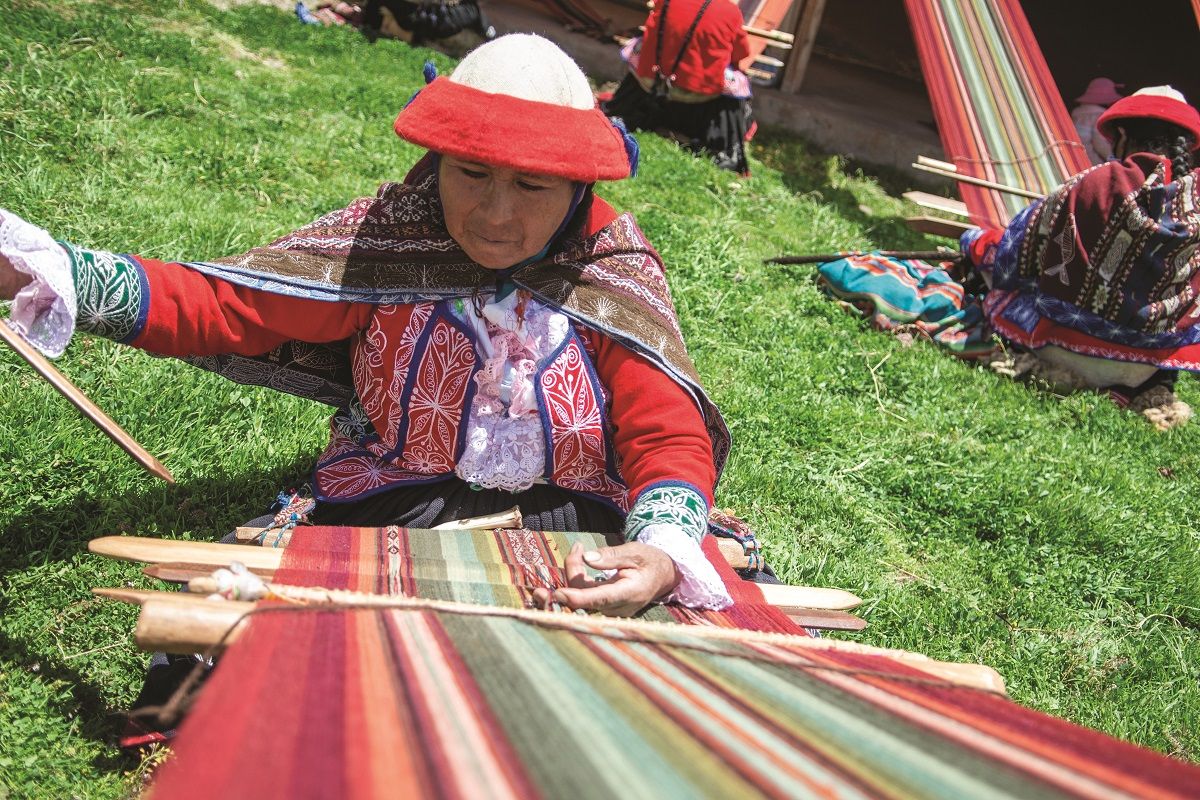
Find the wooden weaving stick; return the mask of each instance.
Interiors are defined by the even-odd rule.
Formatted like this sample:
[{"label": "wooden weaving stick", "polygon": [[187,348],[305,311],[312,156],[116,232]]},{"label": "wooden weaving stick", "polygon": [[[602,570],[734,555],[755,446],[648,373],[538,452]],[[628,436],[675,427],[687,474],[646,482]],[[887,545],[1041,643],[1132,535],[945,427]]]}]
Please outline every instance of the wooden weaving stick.
[{"label": "wooden weaving stick", "polygon": [[902,194],[902,197],[918,205],[962,217],[968,217],[969,213],[966,204],[958,200],[920,191],[910,191]]},{"label": "wooden weaving stick", "polygon": [[918,158],[918,162],[911,164],[913,168],[953,179],[957,181],[1011,194],[1030,199],[1040,199],[1043,195],[1029,190],[959,173],[956,168],[949,170],[935,164],[945,164],[945,162],[936,162],[931,159],[924,159]]},{"label": "wooden weaving stick", "polygon": [[[183,593],[116,589],[93,589],[98,596],[141,605],[134,641],[144,650],[177,653],[207,652],[220,643],[227,646],[241,633],[243,616],[255,608],[255,604],[237,601],[212,601]],[[795,648],[882,656],[898,661],[948,683],[1000,694],[1005,694],[1004,680],[996,670],[981,664],[941,662],[916,653],[837,640],[702,626],[686,626],[685,635],[701,639],[780,644]],[[625,618],[591,617],[530,609],[495,608],[457,602],[408,598],[380,598],[381,602],[371,604],[379,608],[426,610],[481,616],[519,618],[552,627],[599,633],[609,630],[628,632],[662,631],[665,624]]]},{"label": "wooden weaving stick", "polygon": [[[473,530],[518,529],[523,527],[523,519],[518,505],[508,510],[492,514],[449,521],[432,527],[431,530]],[[241,526],[236,529],[235,537],[240,541],[252,541],[260,537],[267,528]],[[272,546],[279,547],[285,547],[290,538],[287,534],[281,543]]]},{"label": "wooden weaving stick", "polygon": [[845,258],[874,255],[892,259],[905,260],[918,260],[939,262],[960,260],[961,254],[949,249],[940,249],[932,251],[851,251],[840,253],[819,254],[798,256],[781,256],[765,260],[764,263],[786,265],[791,265],[817,263],[827,263]]},{"label": "wooden weaving stick", "polygon": [[[227,566],[234,561],[239,561],[253,571],[279,569],[284,549],[200,542],[156,539],[144,537],[107,536],[91,540],[88,545],[89,553],[122,560],[149,563],[167,563],[180,562],[217,566]],[[811,609],[848,610],[861,605],[861,599],[846,591],[835,589],[767,584],[755,584],[762,592],[765,602],[783,609]]]},{"label": "wooden weaving stick", "polygon": [[923,233],[942,236],[950,238],[958,238],[962,233],[971,228],[969,224],[931,216],[916,216],[904,219],[906,223],[911,229]]},{"label": "wooden weaving stick", "polygon": [[5,320],[0,320],[0,338],[57,391],[77,408],[87,418],[128,454],[146,471],[170,484],[175,484],[174,476],[164,466],[78,388],[47,359],[9,326]]},{"label": "wooden weaving stick", "polygon": [[[865,629],[868,625],[867,621],[852,614],[839,610],[793,608],[785,611],[792,621],[803,627],[827,630],[835,630],[857,632]],[[199,578],[208,578],[214,570],[211,566],[177,563],[149,564],[141,570],[146,576],[169,583],[188,584]],[[274,570],[251,570],[266,582],[273,580]]]}]

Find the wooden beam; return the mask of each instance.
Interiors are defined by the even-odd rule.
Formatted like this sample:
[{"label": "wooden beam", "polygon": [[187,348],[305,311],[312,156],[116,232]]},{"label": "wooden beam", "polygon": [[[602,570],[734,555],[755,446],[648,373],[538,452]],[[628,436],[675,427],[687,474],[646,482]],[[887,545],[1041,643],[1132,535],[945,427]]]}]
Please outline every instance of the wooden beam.
[{"label": "wooden beam", "polygon": [[921,206],[963,217],[970,217],[966,204],[958,200],[920,191],[909,191],[902,194],[902,197]]},{"label": "wooden beam", "polygon": [[792,48],[780,87],[781,92],[797,93],[801,88],[822,18],[826,0],[797,0],[800,4],[793,33]]},{"label": "wooden beam", "polygon": [[[253,571],[279,569],[284,549],[251,546],[124,536],[108,536],[91,540],[88,545],[89,552],[107,557],[138,562],[161,564],[179,562],[194,564],[208,564],[214,567],[227,566],[234,561],[239,561]],[[847,610],[861,605],[861,599],[851,593],[836,589],[766,584],[756,584],[761,590],[766,602],[786,610],[811,608],[834,610]]]},{"label": "wooden beam", "polygon": [[931,216],[917,216],[904,219],[907,225],[913,230],[923,233],[957,239],[963,233],[973,226],[969,224]]},{"label": "wooden beam", "polygon": [[[135,636],[138,646],[146,650],[185,653],[210,651],[225,636],[224,644],[230,643],[241,630],[229,631],[254,607],[251,603],[199,601],[190,602],[158,597],[146,597],[141,600],[141,609]],[[800,657],[807,651],[818,652],[825,651],[886,657],[924,673],[932,679],[1002,695],[1006,693],[1003,678],[992,668],[979,664],[935,661],[924,655],[907,651],[880,648],[853,642],[704,626],[691,626],[684,632],[699,639],[759,642],[785,645]],[[535,610],[475,606],[451,601],[399,600],[394,607],[482,616],[516,618],[544,626],[607,635],[614,631],[643,632],[659,628],[662,624],[622,618],[600,618]]]}]

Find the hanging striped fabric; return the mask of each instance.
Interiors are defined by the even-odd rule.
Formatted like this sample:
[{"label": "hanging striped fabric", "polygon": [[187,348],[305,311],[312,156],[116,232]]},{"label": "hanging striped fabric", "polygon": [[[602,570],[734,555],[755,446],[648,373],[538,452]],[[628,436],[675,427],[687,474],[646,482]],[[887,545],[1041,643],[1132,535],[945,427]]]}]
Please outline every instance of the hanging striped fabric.
[{"label": "hanging striped fabric", "polygon": [[573,798],[832,797],[845,798],[1180,798],[1200,796],[1200,769],[1018,706],[992,693],[946,683],[884,656],[833,651],[819,640],[751,633],[739,641],[694,627],[609,621],[594,617],[463,606],[464,611],[419,609],[316,611],[282,607],[260,613],[217,668],[175,742],[175,754],[158,770],[150,796],[158,798]]},{"label": "hanging striped fabric", "polygon": [[[962,173],[1044,194],[1090,165],[1085,151],[1018,0],[905,0],[940,134],[948,158]],[[959,187],[974,224],[999,228],[1029,202],[1024,198],[962,183]]]}]

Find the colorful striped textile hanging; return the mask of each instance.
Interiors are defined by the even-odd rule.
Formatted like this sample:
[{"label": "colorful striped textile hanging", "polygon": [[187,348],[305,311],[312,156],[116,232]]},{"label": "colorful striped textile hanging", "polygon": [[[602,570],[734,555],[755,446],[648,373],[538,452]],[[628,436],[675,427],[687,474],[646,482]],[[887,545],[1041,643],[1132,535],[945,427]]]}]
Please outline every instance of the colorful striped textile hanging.
[{"label": "colorful striped textile hanging", "polygon": [[1200,795],[1200,769],[1016,705],[990,692],[949,684],[885,656],[838,651],[819,640],[773,634],[742,634],[683,626],[463,605],[460,610],[407,609],[324,611],[278,606],[253,615],[246,633],[222,660],[176,739],[173,756],[159,769],[149,795],[154,798],[575,798],[819,797],[824,798],[1193,798]]},{"label": "colorful striped textile hanging", "polygon": [[[905,0],[939,131],[948,158],[962,173],[1044,194],[1091,165],[1018,0]],[[963,184],[958,187],[974,224],[1002,228],[1029,200],[984,188]]]},{"label": "colorful striped textile hanging", "polygon": [[[277,584],[342,589],[373,594],[416,597],[521,609],[531,604],[534,589],[564,587],[563,562],[576,541],[589,550],[608,544],[602,534],[575,532],[537,532],[523,529],[482,531],[432,531],[396,527],[364,528],[312,526],[296,528],[272,579]],[[653,605],[642,615],[649,620],[804,635],[804,630],[779,609],[764,602],[756,586],[740,579],[722,556],[713,537],[704,538],[704,552],[730,590],[735,605],[722,611],[695,610],[673,605]]]}]

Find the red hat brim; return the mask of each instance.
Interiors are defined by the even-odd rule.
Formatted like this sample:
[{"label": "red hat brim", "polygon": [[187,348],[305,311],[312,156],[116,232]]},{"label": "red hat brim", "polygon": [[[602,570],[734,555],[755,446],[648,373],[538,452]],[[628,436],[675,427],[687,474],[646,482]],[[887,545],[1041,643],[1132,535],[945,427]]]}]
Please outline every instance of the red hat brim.
[{"label": "red hat brim", "polygon": [[1194,107],[1170,97],[1146,94],[1140,95],[1135,94],[1123,98],[1107,109],[1097,120],[1097,130],[1112,143],[1116,136],[1115,124],[1118,120],[1136,118],[1149,118],[1161,120],[1175,125],[1188,131],[1192,138],[1192,150],[1200,149],[1200,113]]},{"label": "red hat brim", "polygon": [[599,108],[579,109],[486,92],[440,77],[422,89],[399,114],[393,128],[401,138],[434,151],[459,158],[514,169],[525,173],[552,175],[586,183],[627,178],[631,171],[622,136]]}]

